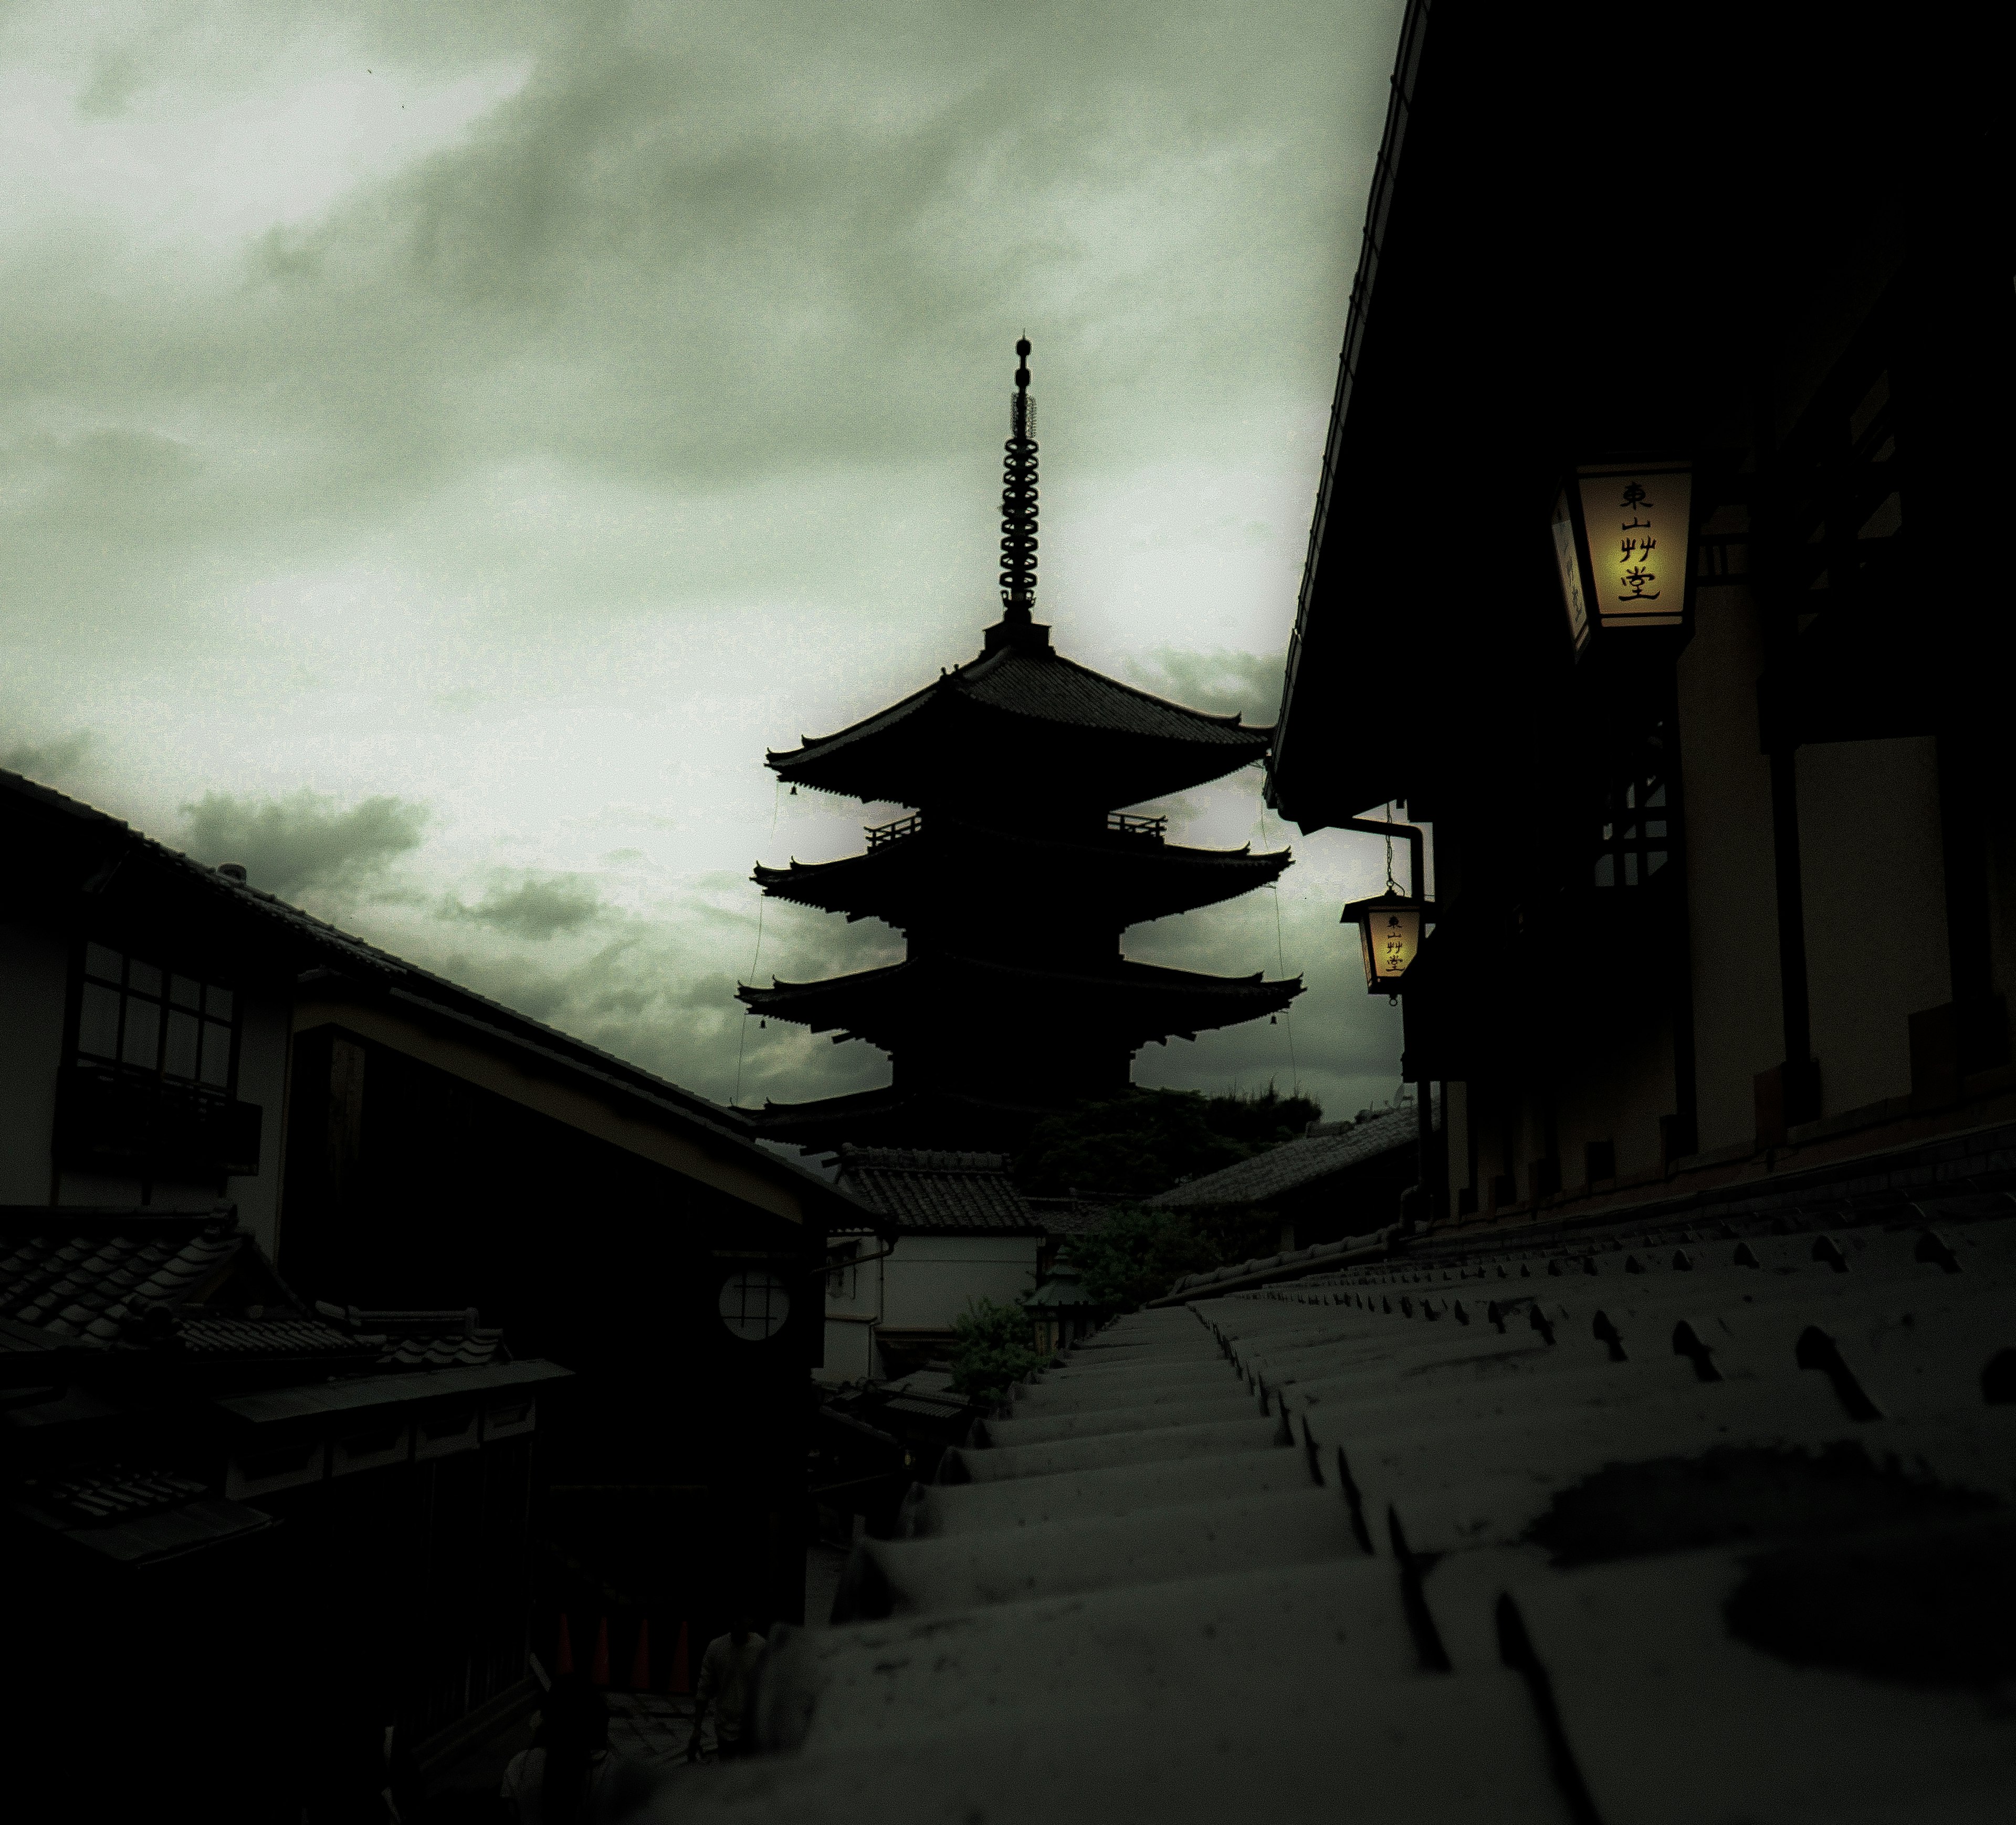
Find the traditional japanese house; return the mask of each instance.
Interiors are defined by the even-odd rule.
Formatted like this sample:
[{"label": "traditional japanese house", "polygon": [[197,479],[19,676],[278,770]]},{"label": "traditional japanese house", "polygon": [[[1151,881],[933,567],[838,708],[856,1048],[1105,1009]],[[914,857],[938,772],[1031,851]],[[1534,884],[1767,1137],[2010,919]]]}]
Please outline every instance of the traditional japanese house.
[{"label": "traditional japanese house", "polygon": [[1954,59],[1892,13],[1710,5],[1654,22],[1579,3],[1549,12],[1544,49],[1516,11],[1421,0],[1409,7],[1348,319],[1269,782],[1281,812],[1312,832],[1397,799],[1431,832],[1438,918],[1402,981],[1409,1078],[1447,1083],[1447,1148],[1435,1193],[1445,1220],[1569,1215],[1770,1179],[1969,1174],[2006,1145],[2016,1104],[2007,997],[2016,970],[2016,830],[1998,737],[2003,585],[1984,560],[2006,542],[2011,495],[2005,448],[2016,316],[2003,243],[1978,232],[1978,174],[2008,168],[2007,110],[1998,92],[1958,99]]},{"label": "traditional japanese house", "polygon": [[164,1767],[200,1769],[206,1817],[289,1817],[372,1798],[387,1725],[423,1767],[531,1708],[536,1448],[564,1369],[517,1358],[474,1310],[367,1313],[301,1302],[229,1207],[193,1212],[41,1206],[0,1208],[0,1521],[10,1575],[6,1712],[20,1742],[81,1781],[77,1810],[118,1817],[158,1809]]},{"label": "traditional japanese house", "polygon": [[1125,1088],[1141,1046],[1276,1013],[1299,992],[1299,981],[1223,977],[1128,961],[1120,947],[1128,927],[1232,898],[1279,878],[1290,854],[1207,851],[1168,843],[1165,818],[1125,808],[1219,778],[1265,757],[1271,732],[1178,706],[1093,671],[1052,649],[1048,627],[1035,622],[1037,446],[1028,367],[1017,367],[1005,468],[1001,619],[985,630],[981,653],[898,703],[844,730],[767,758],[779,780],[859,799],[916,807],[907,816],[869,831],[866,851],[838,862],[757,869],[765,894],[855,918],[880,917],[905,934],[902,963],[825,981],[740,988],[753,1013],[880,1046],[891,1056],[892,1081],[884,1089],[797,1104],[769,1103],[756,1120],[764,1135],[794,1143],[1013,1148],[1042,1114]]},{"label": "traditional japanese house", "polygon": [[10,864],[0,912],[0,988],[9,1021],[0,1054],[0,1200],[26,1204],[206,1209],[226,1200],[294,1287],[346,1310],[481,1308],[524,1352],[564,1362],[579,1376],[573,1423],[550,1456],[549,1545],[592,1644],[610,1590],[621,1595],[612,1651],[626,1668],[647,1618],[660,1637],[722,1625],[736,1607],[794,1615],[802,1590],[808,1373],[819,1361],[826,1228],[862,1215],[847,1194],[759,1144],[736,1114],[337,930],[275,898],[235,869],[203,866],[88,806],[12,775],[0,775],[0,844]]},{"label": "traditional japanese house", "polygon": [[819,1378],[830,1382],[866,1381],[900,1375],[944,1359],[954,1340],[956,1323],[970,1299],[1013,1305],[1028,1294],[1052,1265],[1064,1236],[1080,1230],[1093,1216],[1074,1200],[1027,1197],[1014,1183],[1007,1155],[934,1150],[846,1146],[837,1152],[837,1183],[865,1208],[858,1234],[829,1239],[826,1344]]}]

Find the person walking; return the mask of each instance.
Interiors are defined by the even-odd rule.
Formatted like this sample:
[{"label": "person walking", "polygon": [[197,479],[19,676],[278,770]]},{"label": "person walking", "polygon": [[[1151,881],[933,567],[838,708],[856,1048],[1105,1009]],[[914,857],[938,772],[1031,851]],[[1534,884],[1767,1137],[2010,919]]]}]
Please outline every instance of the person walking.
[{"label": "person walking", "polygon": [[753,1690],[756,1670],[766,1644],[765,1637],[755,1632],[753,1619],[745,1614],[737,1616],[727,1634],[711,1640],[704,1654],[697,1691],[693,1732],[688,1750],[689,1762],[699,1758],[702,1724],[711,1704],[715,1712],[718,1761],[731,1761],[745,1754],[744,1717]]}]

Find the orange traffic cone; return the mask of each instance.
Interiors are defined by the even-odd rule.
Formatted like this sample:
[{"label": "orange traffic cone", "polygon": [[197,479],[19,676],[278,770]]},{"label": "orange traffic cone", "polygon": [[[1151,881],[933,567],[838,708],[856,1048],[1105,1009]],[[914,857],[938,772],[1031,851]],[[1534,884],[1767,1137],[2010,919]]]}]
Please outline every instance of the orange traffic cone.
[{"label": "orange traffic cone", "polygon": [[559,1617],[555,1668],[556,1676],[571,1675],[574,1671],[574,1661],[568,1617],[563,1609]]},{"label": "orange traffic cone", "polygon": [[649,1622],[647,1618],[641,1619],[629,1683],[631,1690],[639,1692],[648,1691],[650,1688],[649,1651]]},{"label": "orange traffic cone", "polygon": [[592,1683],[598,1687],[607,1687],[610,1683],[607,1620],[606,1616],[599,1619],[591,1670]]},{"label": "orange traffic cone", "polygon": [[689,1667],[689,1637],[687,1624],[682,1621],[679,1625],[672,1658],[669,1691],[675,1695],[689,1696],[693,1690]]}]

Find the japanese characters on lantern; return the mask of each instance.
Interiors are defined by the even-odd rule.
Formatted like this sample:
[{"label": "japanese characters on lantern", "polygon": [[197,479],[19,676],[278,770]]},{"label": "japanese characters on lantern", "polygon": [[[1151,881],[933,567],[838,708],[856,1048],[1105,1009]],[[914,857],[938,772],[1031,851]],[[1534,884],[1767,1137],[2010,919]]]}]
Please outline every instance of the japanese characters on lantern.
[{"label": "japanese characters on lantern", "polygon": [[1345,919],[1359,924],[1368,990],[1384,994],[1396,990],[1419,950],[1425,909],[1421,904],[1389,894],[1372,900],[1353,902],[1345,909]]},{"label": "japanese characters on lantern", "polygon": [[1582,653],[1597,629],[1681,625],[1685,619],[1691,555],[1691,473],[1684,463],[1665,462],[1591,465],[1582,467],[1557,497],[1552,527],[1564,597],[1575,649]]},{"label": "japanese characters on lantern", "polygon": [[1579,475],[1594,610],[1603,627],[1676,625],[1682,622],[1690,553],[1690,473],[1684,466],[1669,464],[1584,469]]}]

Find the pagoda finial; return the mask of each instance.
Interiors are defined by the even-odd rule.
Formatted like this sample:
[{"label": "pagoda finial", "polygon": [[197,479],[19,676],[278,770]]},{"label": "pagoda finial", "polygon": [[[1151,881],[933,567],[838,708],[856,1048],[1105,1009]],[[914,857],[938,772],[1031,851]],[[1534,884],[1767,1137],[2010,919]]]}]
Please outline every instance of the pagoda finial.
[{"label": "pagoda finial", "polygon": [[1010,434],[1005,446],[1000,574],[1004,625],[1024,625],[1031,623],[1035,586],[1038,502],[1035,403],[1028,394],[1031,376],[1026,362],[1032,346],[1024,333],[1014,345],[1019,362],[1014,375],[1016,391],[1012,401]]}]

